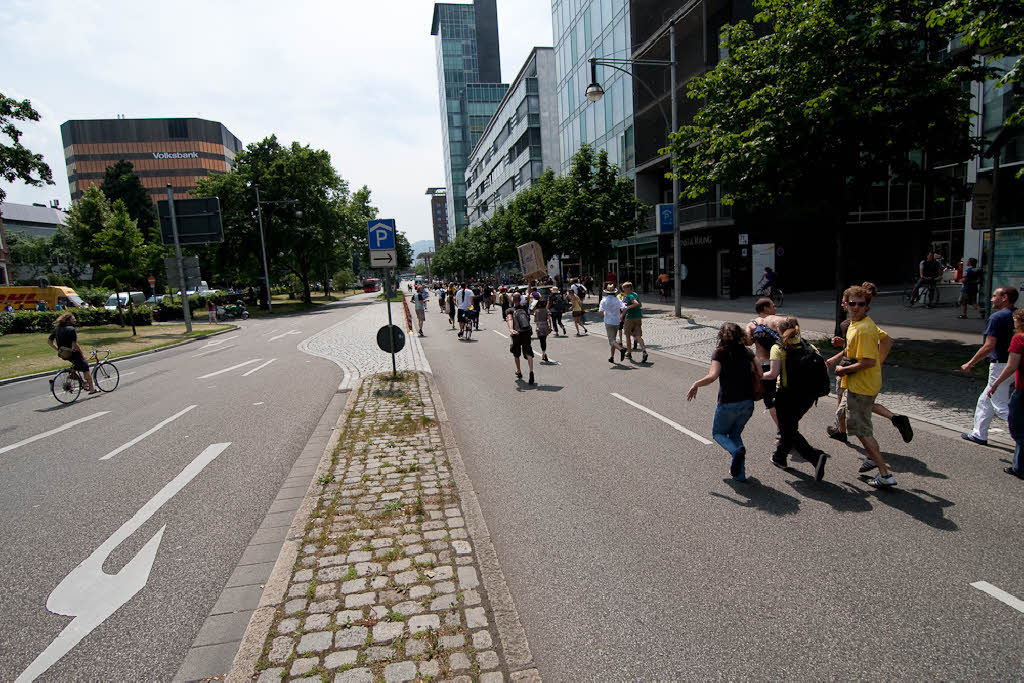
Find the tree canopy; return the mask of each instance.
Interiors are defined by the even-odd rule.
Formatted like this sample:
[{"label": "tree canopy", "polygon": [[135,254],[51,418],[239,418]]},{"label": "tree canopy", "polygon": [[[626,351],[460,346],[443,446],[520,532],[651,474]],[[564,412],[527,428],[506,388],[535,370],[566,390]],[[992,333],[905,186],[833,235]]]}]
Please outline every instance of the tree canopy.
[{"label": "tree canopy", "polygon": [[[40,121],[40,116],[27,98],[19,102],[0,93],[0,132],[11,140],[11,144],[0,144],[0,178],[9,183],[19,180],[31,186],[41,186],[45,184],[53,185],[51,168],[43,161],[42,155],[34,153],[20,143],[22,133],[15,124],[16,121]],[[0,186],[0,203],[4,202],[7,193]]]},{"label": "tree canopy", "polygon": [[160,243],[160,236],[156,226],[155,210],[151,199],[138,176],[134,172],[134,164],[125,160],[120,160],[106,168],[103,181],[99,187],[110,202],[121,200],[124,204],[129,216],[135,221],[145,240],[150,243]]}]

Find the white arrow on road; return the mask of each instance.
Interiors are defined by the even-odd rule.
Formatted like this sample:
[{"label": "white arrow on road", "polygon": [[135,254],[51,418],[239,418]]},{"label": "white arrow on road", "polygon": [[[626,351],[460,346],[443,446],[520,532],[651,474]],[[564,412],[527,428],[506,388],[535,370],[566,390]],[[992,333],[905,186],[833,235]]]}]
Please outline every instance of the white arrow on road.
[{"label": "white arrow on road", "polygon": [[270,338],[266,341],[272,341],[291,335],[299,334],[302,332],[299,330],[294,330],[294,329]]},{"label": "white arrow on road", "polygon": [[262,358],[255,358],[224,369],[206,374],[197,378],[198,379],[205,379],[225,373],[260,361]]},{"label": "white arrow on road", "polygon": [[231,443],[218,443],[209,446],[86,559],[67,575],[48,596],[46,607],[52,613],[75,617],[17,679],[16,683],[32,681],[45,672],[98,626],[146,586],[166,524],[162,526],[120,572],[113,575],[103,572],[103,564],[112,552],[155,514],[158,510],[226,449]]}]

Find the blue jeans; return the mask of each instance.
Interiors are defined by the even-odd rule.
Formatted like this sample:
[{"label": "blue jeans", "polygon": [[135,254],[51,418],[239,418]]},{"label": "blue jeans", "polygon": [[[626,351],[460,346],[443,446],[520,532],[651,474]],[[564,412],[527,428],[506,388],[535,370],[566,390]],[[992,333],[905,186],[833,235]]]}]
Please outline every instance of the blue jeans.
[{"label": "blue jeans", "polygon": [[[739,451],[744,448],[741,436],[743,429],[753,413],[754,405],[753,400],[747,400],[731,403],[718,403],[713,420],[712,431],[714,440],[732,455],[734,459]],[[741,479],[745,478],[745,472],[741,471],[736,478]]]},{"label": "blue jeans", "polygon": [[1024,473],[1024,463],[1022,463],[1022,444],[1024,444],[1024,391],[1015,388],[1010,397],[1008,422],[1009,432],[1015,443],[1015,449],[1012,467],[1019,474]]}]

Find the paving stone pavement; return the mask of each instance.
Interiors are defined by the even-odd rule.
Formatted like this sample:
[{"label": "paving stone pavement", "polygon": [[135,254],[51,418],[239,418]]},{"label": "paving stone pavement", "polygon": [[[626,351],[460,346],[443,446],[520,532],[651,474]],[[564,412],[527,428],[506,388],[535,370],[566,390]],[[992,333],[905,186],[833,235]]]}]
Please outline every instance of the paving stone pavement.
[{"label": "paving stone pavement", "polygon": [[503,681],[509,676],[474,544],[470,537],[425,375],[405,371],[395,383],[386,375],[369,375],[362,380],[315,505],[282,598],[277,606],[258,666],[257,681],[333,676],[334,681],[406,681],[416,679]]},{"label": "paving stone pavement", "polygon": [[[985,381],[972,377],[927,372],[885,364],[883,368],[883,389],[878,401],[897,414],[906,414],[959,431],[971,431],[976,400],[985,386]],[[700,318],[685,318],[681,321],[669,315],[653,315],[644,318],[644,338],[650,348],[677,355],[701,362],[709,362],[716,343],[717,330],[726,321]],[[810,329],[801,331],[806,339],[831,338],[831,332]],[[992,435],[993,440],[1010,442],[1008,434],[1004,431]]]}]

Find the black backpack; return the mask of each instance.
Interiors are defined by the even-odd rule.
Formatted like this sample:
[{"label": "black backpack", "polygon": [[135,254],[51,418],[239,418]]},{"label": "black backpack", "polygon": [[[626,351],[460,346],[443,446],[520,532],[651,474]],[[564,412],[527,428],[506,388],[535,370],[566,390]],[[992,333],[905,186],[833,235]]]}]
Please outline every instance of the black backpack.
[{"label": "black backpack", "polygon": [[531,320],[529,310],[523,307],[515,307],[513,310],[513,325],[519,335],[524,336],[532,336],[532,329],[530,324]]},{"label": "black backpack", "polygon": [[786,346],[786,370],[787,390],[793,391],[795,395],[816,400],[821,397],[828,395],[830,388],[829,377],[825,360],[817,349],[806,341],[802,340],[795,346]]}]

